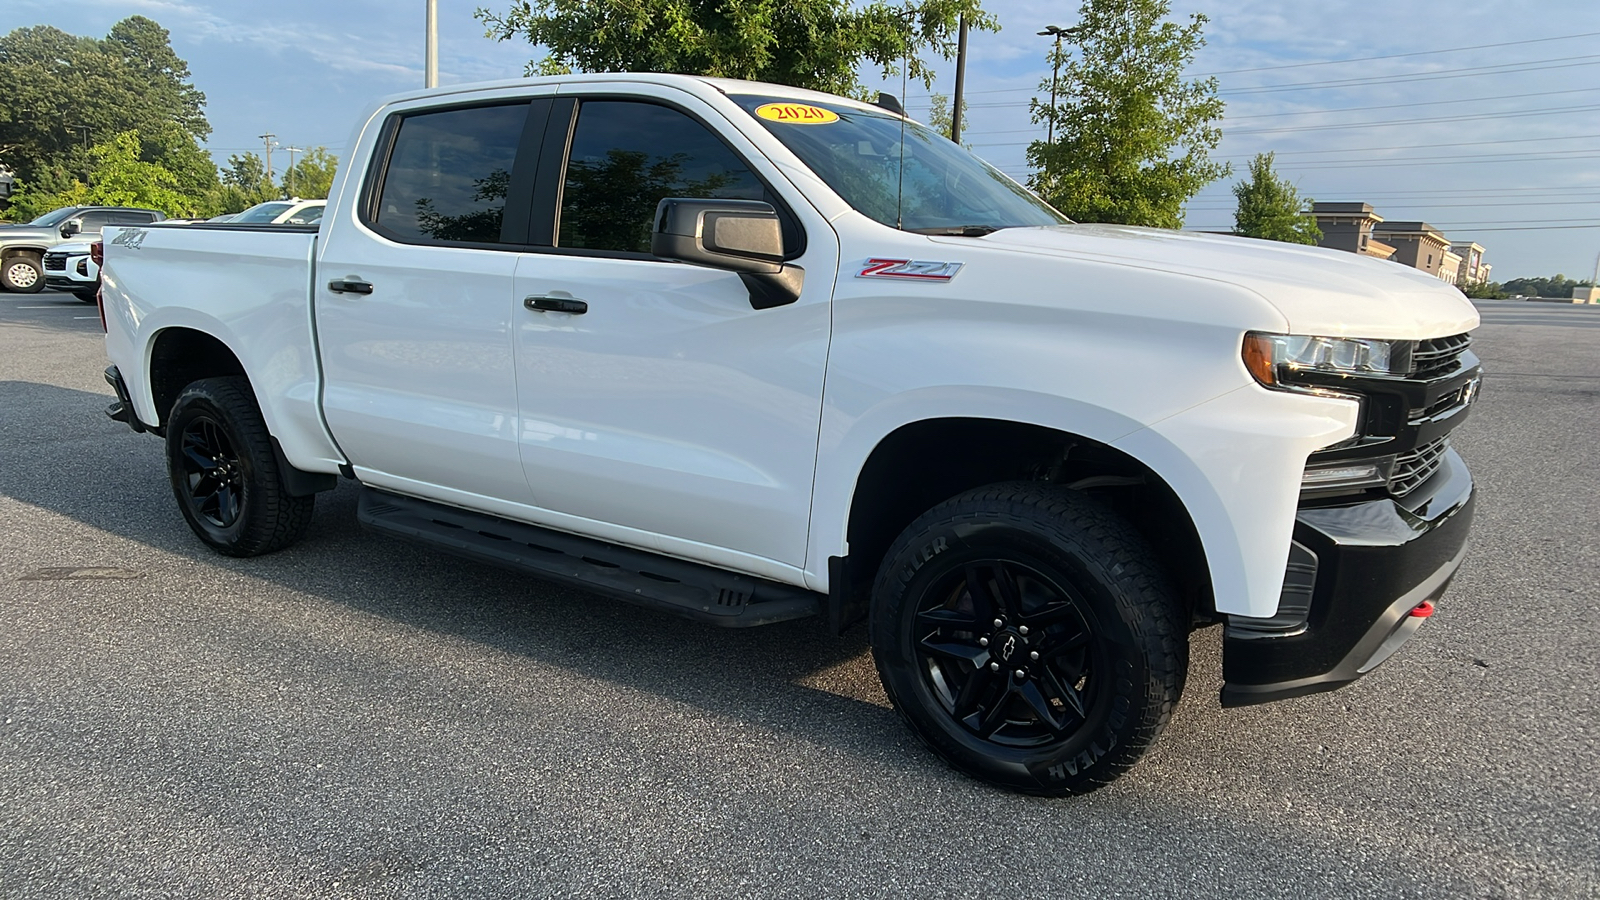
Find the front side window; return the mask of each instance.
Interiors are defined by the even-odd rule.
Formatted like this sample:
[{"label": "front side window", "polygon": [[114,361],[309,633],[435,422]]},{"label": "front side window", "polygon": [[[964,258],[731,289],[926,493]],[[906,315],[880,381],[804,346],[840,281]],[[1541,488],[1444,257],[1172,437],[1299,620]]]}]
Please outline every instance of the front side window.
[{"label": "front side window", "polygon": [[527,102],[517,104],[447,110],[406,116],[399,127],[384,176],[374,221],[382,231],[400,241],[412,243],[500,243],[502,221],[513,166],[528,111]]},{"label": "front side window", "polygon": [[732,97],[857,211],[885,225],[909,231],[959,233],[968,228],[997,228],[1066,224],[1069,220],[975,155],[928,128],[886,113],[871,112],[842,104],[825,108],[766,96],[744,95]]},{"label": "front side window", "polygon": [[566,248],[648,253],[654,216],[659,200],[670,197],[761,200],[772,201],[761,181],[730,148],[698,121],[675,109],[646,102],[599,100],[582,102],[571,145],[562,199],[557,245]]}]

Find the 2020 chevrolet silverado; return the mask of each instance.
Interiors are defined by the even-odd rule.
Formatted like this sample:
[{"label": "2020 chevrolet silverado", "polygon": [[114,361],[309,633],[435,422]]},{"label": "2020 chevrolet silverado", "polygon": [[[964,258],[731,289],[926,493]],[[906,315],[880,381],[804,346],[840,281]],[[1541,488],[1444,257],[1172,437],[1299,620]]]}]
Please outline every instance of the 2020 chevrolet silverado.
[{"label": "2020 chevrolet silverado", "polygon": [[266,554],[294,542],[340,473],[361,483],[360,519],[367,527],[721,625],[753,625],[820,613],[838,630],[865,618],[885,690],[916,734],[958,769],[1008,788],[1051,795],[1089,791],[1128,770],[1165,726],[1185,682],[1190,629],[1213,622],[1223,627],[1223,705],[1250,704],[1335,688],[1372,669],[1418,629],[1463,558],[1473,484],[1448,435],[1466,416],[1481,374],[1468,340],[1478,315],[1454,288],[1396,264],[1313,248],[1138,228],[1073,224],[991,167],[923,126],[863,102],[771,85],[672,75],[583,75],[457,87],[388,98],[358,124],[320,227],[155,226],[109,232],[102,280],[114,418],[164,437],[176,502],[199,538],[226,555]]}]

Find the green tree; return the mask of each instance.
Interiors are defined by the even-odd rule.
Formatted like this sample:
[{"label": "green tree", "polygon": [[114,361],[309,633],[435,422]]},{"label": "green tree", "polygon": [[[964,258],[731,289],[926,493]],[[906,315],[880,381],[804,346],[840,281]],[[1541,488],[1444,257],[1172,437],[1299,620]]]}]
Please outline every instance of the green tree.
[{"label": "green tree", "polygon": [[926,49],[947,59],[954,53],[954,36],[960,16],[966,13],[970,27],[997,31],[997,21],[979,8],[978,0],[920,0],[907,7],[892,6],[880,0],[858,7],[844,0],[515,0],[504,15],[480,8],[476,14],[496,40],[520,37],[547,49],[548,55],[529,64],[528,74],[629,71],[684,73],[771,82],[842,94],[862,93],[856,72],[864,62],[879,67],[886,75],[906,64],[909,75],[931,85],[934,70],[918,55]]},{"label": "green tree", "polygon": [[[1170,10],[1170,0],[1084,0],[1078,25],[1061,47],[1059,60],[1051,50],[1051,65],[1060,64],[1056,106],[1035,99],[1032,104],[1034,122],[1054,124],[1055,141],[1033,141],[1026,153],[1033,170],[1029,185],[1056,208],[1076,220],[1179,228],[1185,202],[1206,185],[1230,173],[1231,168],[1208,158],[1222,136],[1217,123],[1224,111],[1214,78],[1186,79],[1183,72],[1204,42],[1201,32],[1207,17],[1197,13],[1184,25],[1164,21]],[[1049,91],[1048,79],[1040,90]]]},{"label": "green tree", "polygon": [[1237,201],[1235,234],[1245,236],[1298,244],[1315,245],[1322,239],[1322,233],[1314,217],[1306,212],[1312,202],[1310,198],[1301,199],[1295,187],[1286,180],[1278,177],[1273,168],[1274,153],[1256,154],[1249,164],[1249,178],[1236,184],[1232,189]]},{"label": "green tree", "polygon": [[1456,286],[1469,298],[1476,299],[1506,299],[1510,296],[1499,283],[1484,281],[1459,283]]},{"label": "green tree", "polygon": [[12,200],[21,217],[30,218],[63,206],[82,205],[131,206],[160,210],[170,216],[189,216],[198,213],[198,200],[178,192],[178,177],[159,163],[141,160],[141,143],[136,132],[126,131],[115,135],[90,149],[92,164],[87,183],[78,180],[57,193],[45,193],[24,182]]},{"label": "green tree", "polygon": [[283,192],[286,196],[298,197],[306,199],[323,199],[327,197],[337,170],[338,158],[320,146],[306,152],[293,166],[285,170],[282,180]]},{"label": "green tree", "polygon": [[141,152],[176,172],[190,169],[190,161],[155,158],[168,149],[193,157],[192,151],[167,137],[173,127],[190,136],[189,147],[211,133],[203,111],[205,96],[192,86],[187,64],[172,51],[167,32],[149,18],[134,16],[117,23],[105,39],[78,37],[49,26],[20,28],[0,37],[0,156],[24,180],[43,186],[47,169],[59,168],[82,182],[95,162],[87,147],[129,130],[140,134]]},{"label": "green tree", "polygon": [[[947,137],[952,137],[954,127],[951,98],[944,94],[935,92],[930,95],[930,109],[927,123],[937,131]],[[962,97],[962,114],[964,123],[970,121],[967,116],[968,110],[968,104],[965,97]],[[971,143],[963,140],[962,144],[970,149]]]},{"label": "green tree", "polygon": [[1513,295],[1570,298],[1574,288],[1591,286],[1589,281],[1576,281],[1568,279],[1561,273],[1549,278],[1537,277],[1512,279],[1502,285],[1503,290]]}]

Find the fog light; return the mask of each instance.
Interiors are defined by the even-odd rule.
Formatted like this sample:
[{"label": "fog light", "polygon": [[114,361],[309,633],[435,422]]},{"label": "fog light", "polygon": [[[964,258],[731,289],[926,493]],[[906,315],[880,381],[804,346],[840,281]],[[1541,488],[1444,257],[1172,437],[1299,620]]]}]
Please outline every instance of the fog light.
[{"label": "fog light", "polygon": [[1303,475],[1301,491],[1319,491],[1333,489],[1348,489],[1380,486],[1388,483],[1394,462],[1394,456],[1355,461],[1348,460],[1308,465]]}]

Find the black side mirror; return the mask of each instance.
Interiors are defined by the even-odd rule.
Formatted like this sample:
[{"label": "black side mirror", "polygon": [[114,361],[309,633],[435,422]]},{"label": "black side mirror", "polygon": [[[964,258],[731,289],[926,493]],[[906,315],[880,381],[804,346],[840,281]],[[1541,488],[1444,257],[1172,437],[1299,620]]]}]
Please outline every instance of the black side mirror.
[{"label": "black side mirror", "polygon": [[60,229],[60,233],[63,238],[69,238],[81,232],[82,228],[82,223],[80,219],[73,218],[69,220],[62,225]]},{"label": "black side mirror", "polygon": [[758,310],[791,303],[799,298],[804,272],[797,266],[785,264],[781,225],[772,205],[757,201],[666,198],[658,203],[651,243],[651,253],[661,258],[737,272],[750,291],[752,306]]}]

